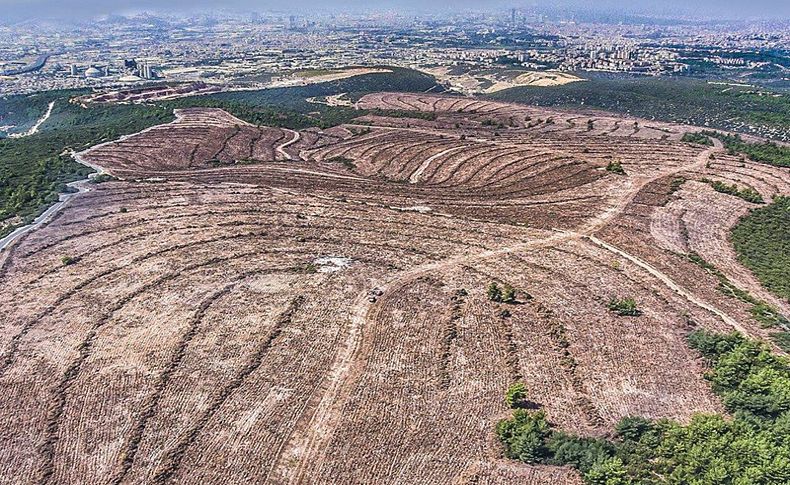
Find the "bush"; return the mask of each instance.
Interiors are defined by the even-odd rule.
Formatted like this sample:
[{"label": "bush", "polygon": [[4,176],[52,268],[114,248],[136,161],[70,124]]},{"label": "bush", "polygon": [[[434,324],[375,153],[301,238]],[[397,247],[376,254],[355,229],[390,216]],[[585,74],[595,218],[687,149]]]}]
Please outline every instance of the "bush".
[{"label": "bush", "polygon": [[90,182],[96,184],[100,184],[106,182],[118,180],[117,178],[109,174],[103,173],[90,178]]},{"label": "bush", "polygon": [[505,453],[508,458],[513,458],[531,464],[544,462],[550,455],[546,442],[551,433],[549,426],[545,419],[545,413],[541,411],[529,411],[517,408],[510,419],[502,420],[497,424],[496,433],[505,446]]},{"label": "bush", "polygon": [[511,304],[516,302],[516,292],[514,288],[509,284],[505,283],[502,290],[502,302],[506,303]]},{"label": "bush", "polygon": [[607,165],[606,170],[612,173],[620,175],[625,175],[626,173],[623,167],[622,166],[621,162],[617,161],[612,161]]},{"label": "bush", "polygon": [[637,304],[633,298],[621,298],[612,297],[606,307],[620,316],[637,316],[641,315],[641,311],[637,309]]},{"label": "bush", "polygon": [[522,407],[527,399],[526,385],[522,382],[516,382],[507,389],[505,396],[505,401],[509,408],[513,409]]},{"label": "bush", "polygon": [[752,203],[763,204],[764,201],[760,193],[749,187],[741,189],[735,184],[729,185],[720,181],[714,181],[704,178],[701,181],[709,184],[717,192],[735,196]]},{"label": "bush", "polygon": [[69,266],[77,263],[78,262],[78,258],[69,256],[61,256],[61,261],[64,266]]},{"label": "bush", "polygon": [[502,302],[502,292],[498,285],[494,282],[491,282],[487,289],[487,296],[489,300],[497,302]]}]

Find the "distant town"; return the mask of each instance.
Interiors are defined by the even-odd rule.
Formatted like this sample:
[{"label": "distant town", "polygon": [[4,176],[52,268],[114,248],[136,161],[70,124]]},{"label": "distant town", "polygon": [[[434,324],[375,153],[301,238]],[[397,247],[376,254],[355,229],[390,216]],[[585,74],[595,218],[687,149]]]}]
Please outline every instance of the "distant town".
[{"label": "distant town", "polygon": [[[590,71],[648,76],[690,76],[714,78],[742,79],[744,83],[787,83],[790,67],[790,30],[787,23],[668,22],[657,19],[629,19],[607,22],[518,8],[491,13],[422,17],[397,14],[329,15],[304,16],[281,13],[210,14],[185,18],[147,14],[105,17],[69,26],[42,21],[0,26],[0,94],[28,93],[56,89],[146,85],[153,81],[200,82],[212,85],[241,84],[255,88],[299,84],[303,79],[298,72],[354,66],[388,65],[425,70],[463,92],[489,91],[505,79],[488,76],[487,69],[564,73]],[[573,78],[558,75],[563,82]]]}]

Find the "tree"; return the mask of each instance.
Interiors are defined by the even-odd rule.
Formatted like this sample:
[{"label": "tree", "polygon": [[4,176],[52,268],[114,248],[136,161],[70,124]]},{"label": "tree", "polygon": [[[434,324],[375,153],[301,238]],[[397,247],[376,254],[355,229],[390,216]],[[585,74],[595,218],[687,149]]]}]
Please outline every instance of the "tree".
[{"label": "tree", "polygon": [[598,462],[584,475],[584,479],[587,484],[594,485],[625,485],[633,483],[628,477],[625,466],[620,458],[614,457]]},{"label": "tree", "polygon": [[525,384],[522,382],[517,382],[509,386],[505,394],[505,401],[509,408],[513,409],[522,407],[527,397],[527,392]]},{"label": "tree", "polygon": [[612,161],[607,165],[606,170],[612,173],[620,175],[625,175],[626,173],[622,166],[621,162],[617,161]]},{"label": "tree", "polygon": [[489,300],[497,302],[502,302],[502,292],[499,287],[494,281],[488,287],[487,291],[487,295]]}]

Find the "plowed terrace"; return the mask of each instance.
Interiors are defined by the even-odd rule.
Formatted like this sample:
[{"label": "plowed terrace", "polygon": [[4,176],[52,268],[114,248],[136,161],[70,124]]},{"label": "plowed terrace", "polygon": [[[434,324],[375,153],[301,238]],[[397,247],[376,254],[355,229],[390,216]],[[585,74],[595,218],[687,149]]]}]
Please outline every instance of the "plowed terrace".
[{"label": "plowed terrace", "polygon": [[[788,312],[788,305],[768,294],[737,260],[727,240],[728,228],[754,204],[714,191],[701,177],[754,188],[767,199],[790,190],[787,170],[741,161],[720,149],[679,142],[687,127],[633,119],[555,111],[455,97],[385,93],[365,96],[358,107],[436,112],[435,120],[370,116],[327,130],[296,131],[252,126],[217,109],[179,111],[176,121],[79,154],[122,180],[92,185],[48,222],[0,253],[3,317],[0,354],[0,482],[15,483],[577,483],[580,478],[568,468],[519,466],[503,459],[491,429],[506,412],[501,393],[519,378],[557,427],[587,435],[604,435],[626,414],[687,420],[693,412],[723,411],[703,377],[702,363],[684,341],[694,327],[763,335],[745,304],[716,290],[718,280],[683,256],[694,251],[716,266],[736,285]],[[487,300],[484,288],[494,280],[520,289],[521,304],[504,306]],[[605,305],[612,296],[634,296],[643,314],[633,318],[616,317]],[[613,161],[621,162],[626,176],[604,170]]]}]

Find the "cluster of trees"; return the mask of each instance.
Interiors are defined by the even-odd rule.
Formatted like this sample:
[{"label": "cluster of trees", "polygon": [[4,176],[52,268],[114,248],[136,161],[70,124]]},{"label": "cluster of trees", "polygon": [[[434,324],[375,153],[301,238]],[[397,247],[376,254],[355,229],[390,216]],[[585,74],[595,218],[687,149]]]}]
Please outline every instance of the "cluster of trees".
[{"label": "cluster of trees", "polygon": [[790,229],[790,197],[776,197],[771,204],[753,210],[739,221],[732,230],[731,239],[739,258],[740,262],[753,271],[763,285],[777,295],[790,301]]},{"label": "cluster of trees", "polygon": [[[39,133],[25,138],[9,139],[0,139],[0,223],[7,221],[0,229],[0,236],[10,233],[18,224],[27,223],[58,198],[58,193],[65,191],[67,182],[83,179],[93,170],[76,162],[67,154],[70,149],[78,151],[101,142],[117,138],[122,135],[136,132],[153,125],[171,121],[173,117],[172,112],[153,106],[127,105],[102,105],[85,109],[68,102],[69,97],[85,93],[85,91],[54,91],[47,94],[47,100],[54,100],[55,104],[51,117],[43,124]],[[0,105],[0,112],[13,108],[2,101]],[[8,223],[9,219],[16,223]]]},{"label": "cluster of trees", "polygon": [[682,484],[770,484],[790,483],[790,390],[790,363],[787,359],[774,355],[764,345],[735,334],[720,335],[699,331],[690,335],[689,344],[703,355],[711,367],[706,376],[732,416],[731,420],[718,415],[695,415],[687,425],[664,419],[655,421],[639,417],[626,417],[619,422],[613,439],[580,437],[552,429],[544,412],[515,409],[511,418],[498,422],[496,431],[505,448],[506,457],[534,464],[569,465],[578,468],[587,484],[613,485],[673,483]]},{"label": "cluster of trees", "polygon": [[722,130],[747,132],[788,141],[787,126],[790,126],[790,97],[763,95],[750,88],[733,86],[726,89],[699,80],[687,79],[616,77],[602,74],[586,73],[589,81],[582,83],[572,83],[548,89],[528,86],[512,88],[487,95],[494,99],[541,106],[601,109],[643,118],[701,126],[709,126]]},{"label": "cluster of trees", "polygon": [[713,146],[713,141],[707,136],[701,133],[696,133],[686,132],[681,139],[681,141],[691,143],[708,146]]},{"label": "cluster of trees", "polygon": [[701,181],[710,185],[715,191],[735,196],[752,203],[763,204],[764,201],[760,193],[750,187],[740,188],[735,184],[731,184],[731,185],[721,181],[714,181],[706,178],[702,178]]},{"label": "cluster of trees", "polygon": [[[27,223],[57,199],[59,192],[65,190],[65,183],[85,178],[92,170],[79,164],[66,155],[69,149],[79,150],[173,120],[173,109],[192,107],[218,107],[252,124],[299,129],[310,127],[332,127],[367,113],[348,107],[317,106],[307,102],[306,98],[347,92],[354,101],[370,91],[423,92],[430,89],[441,92],[433,77],[410,69],[388,68],[393,72],[371,74],[330,82],[301,87],[222,93],[184,98],[142,105],[123,105],[101,104],[84,108],[68,102],[71,97],[87,94],[89,90],[73,90],[53,91],[32,96],[16,96],[0,98],[0,120],[23,127],[31,126],[41,115],[50,101],[56,101],[52,115],[35,135],[19,139],[0,138],[0,238],[19,225]],[[409,116],[431,119],[436,115],[408,112]],[[386,115],[399,115],[396,111]]]},{"label": "cluster of trees", "polygon": [[738,135],[729,135],[714,131],[702,131],[695,135],[717,138],[722,141],[725,147],[731,155],[742,153],[747,155],[752,160],[772,165],[783,167],[790,167],[790,148],[772,142],[758,143],[747,143]]}]

